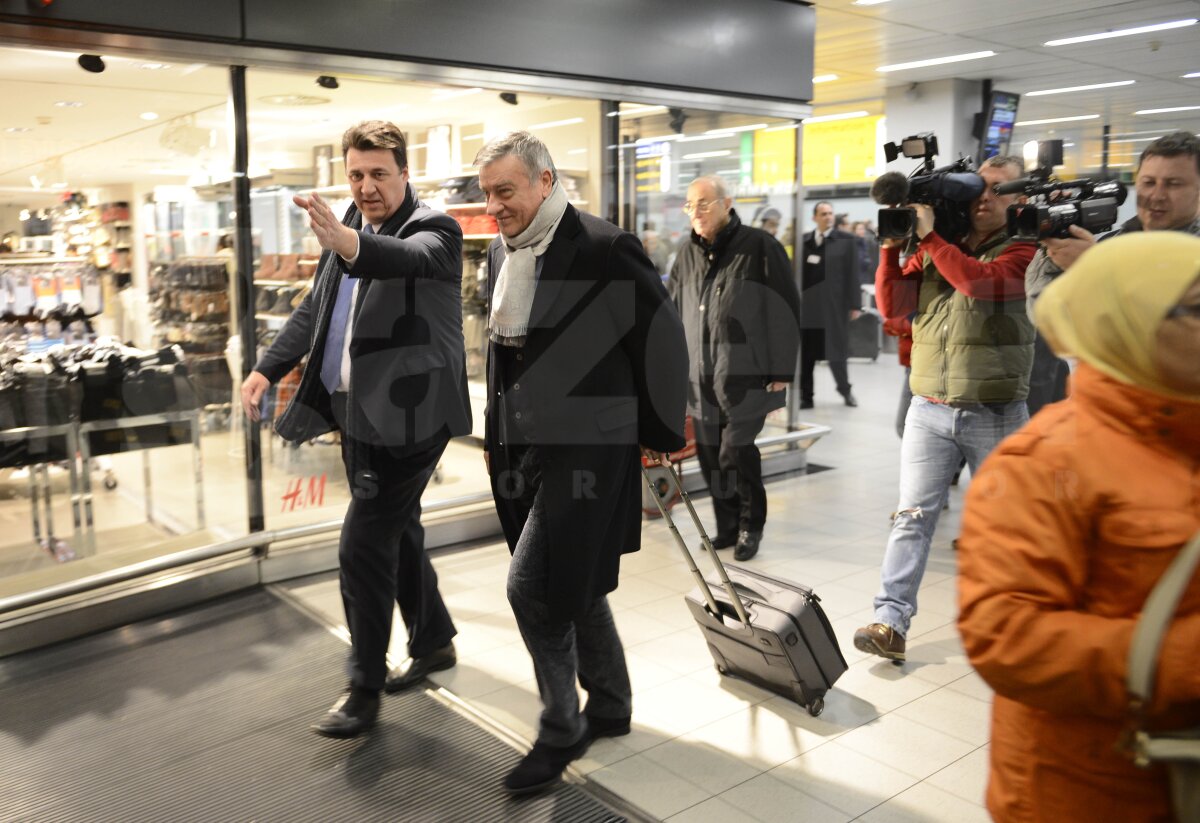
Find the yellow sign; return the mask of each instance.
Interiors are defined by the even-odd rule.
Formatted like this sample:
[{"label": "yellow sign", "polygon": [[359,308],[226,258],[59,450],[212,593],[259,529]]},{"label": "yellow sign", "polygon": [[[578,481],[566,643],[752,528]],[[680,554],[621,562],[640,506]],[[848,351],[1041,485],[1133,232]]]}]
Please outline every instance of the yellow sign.
[{"label": "yellow sign", "polygon": [[804,186],[815,186],[872,181],[882,170],[879,155],[882,142],[881,116],[804,124],[802,177]]},{"label": "yellow sign", "polygon": [[774,131],[760,130],[753,132],[753,184],[760,186],[782,184],[790,187],[795,182],[795,157],[796,153],[795,138],[796,133],[794,129],[781,129]]}]

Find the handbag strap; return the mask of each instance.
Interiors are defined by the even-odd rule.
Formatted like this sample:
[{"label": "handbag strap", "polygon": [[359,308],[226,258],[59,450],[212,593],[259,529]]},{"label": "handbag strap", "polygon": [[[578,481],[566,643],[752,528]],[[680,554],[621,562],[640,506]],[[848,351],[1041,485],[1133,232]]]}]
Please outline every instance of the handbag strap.
[{"label": "handbag strap", "polygon": [[1159,653],[1163,637],[1184,592],[1191,581],[1196,568],[1200,561],[1200,531],[1184,547],[1164,573],[1147,599],[1136,626],[1128,655],[1126,680],[1128,693],[1136,711],[1149,702],[1152,696]]}]

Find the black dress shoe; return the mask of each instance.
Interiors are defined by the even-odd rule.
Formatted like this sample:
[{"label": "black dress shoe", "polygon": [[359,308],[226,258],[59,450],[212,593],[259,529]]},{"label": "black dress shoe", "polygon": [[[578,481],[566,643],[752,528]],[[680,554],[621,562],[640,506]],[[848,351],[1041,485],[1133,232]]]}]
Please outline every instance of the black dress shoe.
[{"label": "black dress shoe", "polygon": [[733,547],[737,543],[738,537],[738,532],[727,535],[719,535],[710,541],[713,548],[717,550]]},{"label": "black dress shoe", "polygon": [[799,409],[814,409],[814,402],[811,400],[802,400],[799,405]]},{"label": "black dress shoe", "polygon": [[762,532],[753,532],[744,530],[739,533],[739,537],[733,558],[738,561],[746,561],[754,557],[758,552],[762,536]]},{"label": "black dress shoe", "polygon": [[858,404],[855,398],[851,392],[848,391],[842,395],[844,399],[844,404],[849,407],[857,407]]},{"label": "black dress shoe", "polygon": [[525,795],[539,792],[557,783],[568,764],[585,753],[591,741],[590,735],[585,733],[576,744],[566,747],[555,747],[539,742],[535,743],[532,749],[506,777],[503,784],[506,791],[511,795]]},{"label": "black dress shoe", "polygon": [[586,715],[589,736],[591,740],[607,737],[617,737],[629,734],[631,718],[627,717],[619,718],[608,718],[590,715]]},{"label": "black dress shoe", "polygon": [[385,692],[392,693],[402,691],[422,681],[428,674],[453,667],[456,663],[456,652],[452,642],[420,658],[408,658],[397,668],[389,672],[385,682]]},{"label": "black dress shoe", "polygon": [[352,686],[331,708],[321,720],[312,726],[313,731],[324,736],[336,738],[347,738],[354,737],[371,728],[375,724],[378,714],[380,701],[378,691]]}]

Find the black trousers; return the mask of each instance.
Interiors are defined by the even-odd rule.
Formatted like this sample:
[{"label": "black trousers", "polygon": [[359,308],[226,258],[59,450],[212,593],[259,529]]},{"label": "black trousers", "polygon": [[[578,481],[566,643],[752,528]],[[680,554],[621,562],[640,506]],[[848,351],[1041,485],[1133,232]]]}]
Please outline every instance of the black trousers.
[{"label": "black trousers", "polygon": [[733,421],[694,421],[697,451],[702,473],[711,495],[716,517],[716,535],[730,538],[741,530],[761,532],[766,521],[767,503],[761,468],[761,455],[753,441],[764,426],[765,416]]},{"label": "black trousers", "polygon": [[[422,447],[398,453],[382,446],[358,444],[360,461],[365,456],[367,466],[360,466],[355,476],[350,476],[348,456],[350,442],[343,436],[343,450],[351,496],[341,534],[339,554],[341,592],[352,644],[349,664],[352,684],[369,689],[381,690],[387,677],[387,655],[396,603],[408,631],[408,653],[414,657],[424,656],[449,643],[457,633],[437,586],[437,575],[424,549],[424,530],[421,524],[421,497],[448,442],[444,437]],[[334,414],[339,426],[344,428],[345,399],[335,394]]]},{"label": "black trousers", "polygon": [[[816,362],[826,358],[825,329],[801,329],[800,361],[800,374],[799,381],[801,402],[812,403],[814,396],[814,371]],[[851,386],[848,377],[848,368],[846,359],[836,360],[830,359],[828,363],[839,393],[843,396],[851,392]]]}]

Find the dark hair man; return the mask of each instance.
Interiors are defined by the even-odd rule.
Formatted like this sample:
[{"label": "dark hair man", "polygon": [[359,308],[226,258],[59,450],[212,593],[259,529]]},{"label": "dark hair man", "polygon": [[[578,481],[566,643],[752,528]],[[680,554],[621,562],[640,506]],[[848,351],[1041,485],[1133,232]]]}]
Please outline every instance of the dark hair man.
[{"label": "dark hair man", "polygon": [[[636,237],[569,205],[546,146],[529,132],[513,132],[485,144],[475,159],[489,214],[496,218],[501,234],[488,249],[489,303],[485,454],[499,518],[512,555],[506,590],[519,630],[533,661],[543,707],[535,745],[504,780],[504,788],[513,795],[533,793],[554,784],[570,761],[582,756],[593,739],[629,733],[631,689],[622,646],[606,596],[617,587],[621,555],[640,549],[640,443],[653,455],[682,447],[687,366],[683,330],[655,269]],[[576,690],[580,685],[589,697],[581,715]]]},{"label": "dark hair man", "polygon": [[848,377],[847,359],[849,355],[850,323],[859,317],[862,304],[862,292],[859,277],[860,246],[855,236],[836,226],[833,205],[821,200],[813,207],[814,230],[806,234],[802,245],[801,274],[800,409],[811,409],[814,404],[814,369],[817,361],[826,360],[834,377],[837,390],[847,406],[857,406]]},{"label": "dark hair man", "polygon": [[689,412],[693,417],[699,463],[712,497],[716,520],[715,548],[736,547],[734,557],[741,562],[753,558],[759,549],[767,513],[767,498],[761,475],[761,457],[755,442],[769,412],[784,405],[786,387],[794,377],[798,339],[799,298],[785,249],[766,232],[741,223],[720,176],[705,176],[690,183],[684,208],[692,225],[691,239],[680,247],[667,286],[684,322],[690,359]]},{"label": "dark hair man", "polygon": [[[263,392],[308,356],[297,393],[276,426],[286,440],[301,443],[335,428],[342,432],[342,453],[352,494],[341,535],[339,558],[342,596],[352,642],[350,688],[313,729],[321,735],[353,737],[375,724],[380,690],[397,691],[419,682],[426,673],[455,665],[454,626],[438,590],[436,574],[424,550],[420,498],[450,437],[471,432],[471,414],[466,385],[461,310],[461,229],[453,219],[421,204],[409,182],[404,136],[394,124],[368,120],[345,131],[342,143],[344,163],[354,203],[340,220],[318,194],[293,199],[306,213],[323,251],[313,287],[242,385],[242,402],[249,418],[258,420]],[[386,660],[395,602],[408,628],[410,660],[389,675]]]},{"label": "dark hair man", "polygon": [[[1200,237],[1200,139],[1190,132],[1178,131],[1161,137],[1149,144],[1140,155],[1135,179],[1136,215],[1115,231],[1103,236],[1104,240],[1129,232],[1166,230],[1181,231]],[[1077,226],[1071,226],[1071,238],[1046,238],[1025,274],[1030,312],[1037,297],[1051,281],[1072,265],[1081,254],[1098,241],[1091,233]],[[1047,404],[1065,398],[1067,367],[1040,338],[1035,353],[1029,402],[1031,415]]]},{"label": "dark hair man", "polygon": [[916,204],[918,247],[901,270],[898,247],[906,240],[885,240],[876,279],[877,304],[885,319],[912,317],[911,388],[913,394],[903,431],[899,499],[881,570],[881,589],[874,599],[875,621],[854,633],[854,644],[859,650],[894,660],[905,660],[906,636],[917,607],[917,596],[937,523],[954,476],[964,458],[973,474],[990,450],[1027,421],[1026,401],[1035,330],[1025,310],[1024,273],[1037,247],[1009,239],[1005,233],[1007,207],[1018,199],[1017,195],[996,196],[991,187],[1020,177],[1024,165],[1020,158],[1000,156],[987,159],[979,172],[988,186],[970,205],[971,229],[962,242],[952,245],[933,231],[934,217],[931,207]]}]

